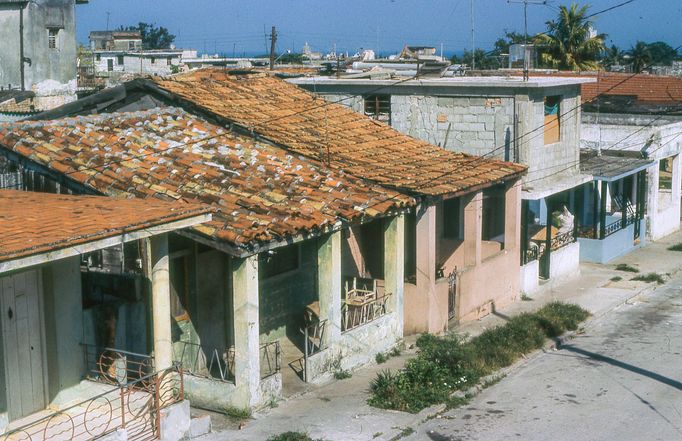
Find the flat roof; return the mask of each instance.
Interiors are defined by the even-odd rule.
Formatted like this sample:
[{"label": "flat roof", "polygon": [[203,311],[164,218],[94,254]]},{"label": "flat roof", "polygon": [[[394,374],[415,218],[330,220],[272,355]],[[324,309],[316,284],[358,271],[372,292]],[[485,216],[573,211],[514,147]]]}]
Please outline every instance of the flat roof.
[{"label": "flat roof", "polygon": [[582,173],[588,174],[593,176],[595,180],[601,180],[610,182],[615,181],[634,174],[650,167],[655,161],[649,159],[628,157],[624,156],[613,156],[605,154],[599,156],[596,151],[581,151],[580,168]]},{"label": "flat roof", "polygon": [[207,205],[136,199],[121,199],[98,196],[81,196],[7,190],[0,190],[0,273],[108,247],[119,243],[160,234],[210,221],[214,209]]},{"label": "flat roof", "polygon": [[366,85],[403,87],[408,86],[432,86],[506,88],[526,88],[530,89],[563,86],[579,85],[596,82],[595,78],[574,78],[542,76],[538,77],[530,77],[529,81],[523,81],[522,77],[508,76],[487,76],[422,78],[398,82],[401,79],[362,79],[340,78],[321,76],[313,76],[290,79],[286,81],[299,85],[349,85],[362,86]]}]

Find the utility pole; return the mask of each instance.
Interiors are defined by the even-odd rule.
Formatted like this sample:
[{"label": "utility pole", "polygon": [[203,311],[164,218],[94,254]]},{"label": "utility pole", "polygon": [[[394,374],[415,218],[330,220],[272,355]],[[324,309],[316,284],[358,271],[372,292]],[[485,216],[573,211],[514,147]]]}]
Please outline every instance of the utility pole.
[{"label": "utility pole", "polygon": [[276,27],[272,26],[270,38],[271,42],[270,49],[270,70],[274,70],[275,55],[275,51],[277,38],[277,34]]},{"label": "utility pole", "polygon": [[547,3],[546,0],[507,0],[508,3],[522,3],[524,6],[524,52],[523,77],[524,81],[528,81],[529,78],[530,52],[528,49],[528,27],[527,12],[527,8],[529,4],[534,5],[544,5]]},{"label": "utility pole", "polygon": [[472,70],[475,70],[475,28],[474,5],[474,0],[470,0],[471,16],[471,32],[472,54]]},{"label": "utility pole", "polygon": [[106,13],[106,30],[108,31],[109,29],[110,15],[111,14],[108,10]]}]

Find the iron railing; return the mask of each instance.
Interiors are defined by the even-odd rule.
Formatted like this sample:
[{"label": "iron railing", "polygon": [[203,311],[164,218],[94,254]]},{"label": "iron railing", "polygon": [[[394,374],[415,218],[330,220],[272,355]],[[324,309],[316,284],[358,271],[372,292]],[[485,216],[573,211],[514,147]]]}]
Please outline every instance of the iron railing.
[{"label": "iron railing", "polygon": [[526,252],[522,252],[522,264],[524,265],[533,261],[534,261],[538,260],[539,256],[539,247],[535,244],[532,242],[529,243],[533,244],[529,246],[525,251]]},{"label": "iron railing", "polygon": [[132,382],[149,375],[154,372],[154,358],[150,355],[142,354],[116,349],[86,344],[82,344],[84,351],[87,378],[93,381],[107,384],[118,385],[122,385]]},{"label": "iron railing", "polygon": [[342,333],[351,330],[375,320],[379,318],[387,313],[387,301],[392,293],[387,293],[380,297],[376,297],[359,301],[352,299],[346,299],[342,305]]},{"label": "iron railing", "polygon": [[263,379],[273,375],[281,371],[281,349],[279,340],[262,344],[260,345],[260,361],[261,379]]},{"label": "iron railing", "polygon": [[74,405],[56,412],[0,435],[0,441],[17,441],[21,440],[40,441],[94,440],[121,429],[125,429],[128,440],[151,440],[160,438],[160,410],[184,399],[183,371],[177,364],[167,369],[149,374],[134,381],[124,384]]},{"label": "iron railing", "polygon": [[222,351],[216,348],[211,348],[192,342],[181,341],[174,344],[174,362],[181,364],[185,373],[193,376],[207,378],[227,382],[234,382],[234,361],[235,355],[234,346]]},{"label": "iron railing", "polygon": [[457,274],[455,269],[448,275],[448,319],[451,320],[456,316],[456,298],[457,278]]},{"label": "iron railing", "polygon": [[563,233],[557,235],[551,239],[551,250],[554,251],[571,244],[575,242],[576,240],[574,231],[571,231]]}]

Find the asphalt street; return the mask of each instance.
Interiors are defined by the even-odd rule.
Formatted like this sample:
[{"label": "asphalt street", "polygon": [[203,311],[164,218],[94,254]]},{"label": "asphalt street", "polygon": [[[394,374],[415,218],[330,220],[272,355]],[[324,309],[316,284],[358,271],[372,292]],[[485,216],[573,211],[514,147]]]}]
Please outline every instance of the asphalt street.
[{"label": "asphalt street", "polygon": [[571,440],[681,440],[682,434],[682,277],[677,277],[655,291],[625,304],[590,324],[584,334],[578,335],[555,350],[549,350],[530,358],[501,381],[485,390],[465,406],[448,412],[417,427],[414,434],[405,439],[414,440],[454,441],[461,440]]}]

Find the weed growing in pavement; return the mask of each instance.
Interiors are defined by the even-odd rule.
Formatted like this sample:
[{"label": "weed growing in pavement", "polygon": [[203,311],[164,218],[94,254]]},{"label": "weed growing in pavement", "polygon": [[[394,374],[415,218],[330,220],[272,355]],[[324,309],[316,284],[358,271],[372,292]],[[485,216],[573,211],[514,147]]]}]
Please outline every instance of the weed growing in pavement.
[{"label": "weed growing in pavement", "polygon": [[576,330],[581,322],[589,316],[588,312],[576,305],[554,302],[544,306],[534,313],[525,313],[511,318],[505,325],[490,329],[467,341],[456,335],[448,335],[441,337],[426,334],[419,337],[416,344],[420,351],[416,358],[410,359],[402,370],[396,371],[385,370],[379,373],[370,385],[371,393],[368,403],[375,407],[405,411],[415,413],[431,405],[448,402],[455,391],[464,390],[478,383],[483,377],[511,364],[524,354],[542,347],[548,337],[556,337],[568,330]]},{"label": "weed growing in pavement", "polygon": [[378,364],[382,364],[386,362],[390,357],[390,356],[385,354],[381,352],[380,352],[376,354],[375,359],[376,363]]},{"label": "weed growing in pavement", "polygon": [[655,282],[660,285],[665,283],[665,279],[660,274],[654,273],[649,273],[645,275],[640,275],[633,278],[630,280],[637,281],[641,281],[649,283],[651,282]]},{"label": "weed growing in pavement", "polygon": [[620,276],[615,276],[611,278],[610,277],[610,281],[615,282],[621,281],[622,279],[622,277]]},{"label": "weed growing in pavement", "polygon": [[352,377],[352,373],[348,370],[343,369],[339,369],[339,370],[334,371],[334,377],[336,380],[340,380],[347,379]]},{"label": "weed growing in pavement", "polygon": [[533,298],[532,298],[525,293],[522,293],[521,298],[522,301],[533,301]]},{"label": "weed growing in pavement", "polygon": [[682,251],[682,242],[668,247],[667,250],[672,251]]},{"label": "weed growing in pavement", "polygon": [[274,435],[268,438],[267,441],[325,441],[321,439],[313,440],[308,434],[301,432],[296,432],[290,431],[278,435]]},{"label": "weed growing in pavement", "polygon": [[249,419],[251,416],[251,412],[249,409],[241,408],[230,406],[224,408],[224,413],[227,415],[235,419]]},{"label": "weed growing in pavement", "polygon": [[639,269],[625,263],[621,263],[616,266],[615,269],[619,271],[630,272],[635,273],[639,273]]}]

